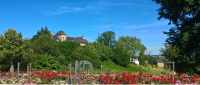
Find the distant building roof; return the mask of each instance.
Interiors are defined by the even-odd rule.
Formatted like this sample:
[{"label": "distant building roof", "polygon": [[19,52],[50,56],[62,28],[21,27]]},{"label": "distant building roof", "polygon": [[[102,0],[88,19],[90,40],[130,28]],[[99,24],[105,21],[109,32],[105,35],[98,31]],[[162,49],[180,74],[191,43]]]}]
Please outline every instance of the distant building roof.
[{"label": "distant building roof", "polygon": [[[66,40],[71,41],[73,41],[77,43],[81,43],[85,44],[89,41],[86,40],[82,37],[66,37]],[[58,31],[60,32],[57,32],[55,36],[52,37],[56,40],[56,41],[61,42],[60,38],[57,36],[66,35],[66,33],[62,31]]]},{"label": "distant building roof", "polygon": [[66,35],[66,33],[62,31],[58,31],[60,32],[57,32],[55,36],[64,35]]},{"label": "distant building roof", "polygon": [[85,43],[89,42],[81,37],[77,37],[75,38],[71,37],[67,37],[68,42],[69,41],[73,41],[78,43],[82,43],[87,44]]}]

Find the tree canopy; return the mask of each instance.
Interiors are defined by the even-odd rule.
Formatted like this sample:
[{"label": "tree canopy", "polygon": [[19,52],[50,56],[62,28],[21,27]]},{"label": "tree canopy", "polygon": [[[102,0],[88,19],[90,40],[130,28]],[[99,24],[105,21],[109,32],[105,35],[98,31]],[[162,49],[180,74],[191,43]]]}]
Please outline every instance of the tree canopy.
[{"label": "tree canopy", "polygon": [[40,36],[39,37],[33,44],[33,49],[35,53],[39,54],[43,54],[47,53],[49,55],[53,55],[51,56],[58,57],[60,55],[60,51],[58,49],[56,41],[49,35],[43,34]]},{"label": "tree canopy", "polygon": [[37,34],[33,36],[34,37],[30,39],[32,40],[30,40],[32,44],[36,39],[38,39],[40,35],[44,34],[49,35],[51,35],[49,29],[48,31],[47,25],[44,30],[43,27],[42,27],[40,31],[38,30]]},{"label": "tree canopy", "polygon": [[178,57],[178,53],[180,52],[179,48],[176,48],[176,44],[173,48],[171,44],[164,44],[165,48],[161,48],[160,51],[164,57],[168,58],[170,62],[171,61],[174,61],[174,58]]},{"label": "tree canopy", "polygon": [[22,47],[23,43],[22,35],[21,33],[17,33],[16,30],[12,29],[7,29],[9,30],[5,32],[3,37],[3,35],[0,35],[0,59],[3,60],[8,60],[10,61],[10,65],[14,64],[13,63],[13,60],[18,57],[22,54],[22,50],[23,46]]},{"label": "tree canopy", "polygon": [[114,49],[115,41],[116,43],[115,36],[115,32],[111,31],[107,31],[105,32],[100,35],[97,36],[99,37],[95,40],[98,42],[110,47],[112,49]]},{"label": "tree canopy", "polygon": [[[96,68],[100,68],[100,56],[96,53],[89,49],[89,48],[84,46],[84,47],[81,46],[79,47],[75,50],[73,51],[71,57],[72,57],[72,61],[78,60],[79,61],[86,60],[92,63],[93,67]],[[74,66],[74,63],[71,64]]]},{"label": "tree canopy", "polygon": [[117,44],[115,49],[114,50],[114,57],[113,61],[117,64],[121,66],[127,67],[130,62],[129,63],[130,59],[130,56],[127,51],[128,50],[124,50],[123,46],[118,44]]},{"label": "tree canopy", "polygon": [[200,73],[200,47],[199,42],[200,44],[200,24],[199,26],[200,20],[200,13],[199,15],[200,9],[200,4],[199,0],[153,0],[153,2],[157,2],[156,3],[161,5],[161,7],[157,10],[158,12],[159,17],[157,18],[160,20],[162,18],[168,19],[170,21],[169,24],[174,24],[175,26],[170,29],[169,32],[165,32],[163,33],[170,37],[166,38],[166,43],[172,44],[172,46],[178,45],[177,46],[178,48],[182,50],[181,51],[178,55],[180,55],[181,56],[177,57],[174,59],[177,66],[176,68],[175,66],[175,70],[179,72],[190,72],[190,69],[196,73]]},{"label": "tree canopy", "polygon": [[[86,46],[92,50],[94,52],[98,53],[98,54],[103,62],[104,61],[105,61],[109,59],[112,60],[113,58],[113,51],[110,47],[103,44],[96,42],[92,42],[94,43],[87,43]],[[93,46],[93,50],[92,48]]]},{"label": "tree canopy", "polygon": [[125,50],[127,50],[130,55],[132,55],[132,57],[135,57],[136,53],[140,53],[145,52],[146,48],[145,46],[141,44],[141,40],[136,37],[132,37],[128,36],[124,37],[125,36],[121,36],[120,38],[119,36],[118,42],[121,46],[122,45]]}]

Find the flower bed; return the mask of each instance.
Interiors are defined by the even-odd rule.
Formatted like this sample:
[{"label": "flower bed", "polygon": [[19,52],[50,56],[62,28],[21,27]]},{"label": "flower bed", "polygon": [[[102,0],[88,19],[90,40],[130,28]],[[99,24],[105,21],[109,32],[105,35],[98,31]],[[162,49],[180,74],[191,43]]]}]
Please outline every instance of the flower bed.
[{"label": "flower bed", "polygon": [[[83,73],[81,76],[81,80],[82,81],[78,82],[79,78],[79,74],[77,74],[76,81],[74,84],[76,83],[79,84],[194,84],[200,84],[200,81],[198,73],[196,76],[192,77],[183,77],[181,73],[177,74],[180,76],[174,78],[174,80],[173,81],[173,76],[168,74],[168,78],[166,79],[164,75],[161,75],[157,77],[153,77],[153,75],[152,74],[148,74],[127,72],[123,72],[122,74],[118,74],[114,76],[106,73],[107,74],[97,74],[89,75],[84,72]],[[0,84],[67,84],[69,79],[69,73],[65,71],[66,72],[57,72],[49,70],[43,70],[41,71],[32,71],[32,75],[31,79],[27,79],[27,74],[23,73],[21,73],[19,74],[19,78],[16,78],[16,72],[14,73],[15,75],[15,77],[11,78],[11,75],[13,75],[9,72],[0,72],[0,76],[5,76],[1,79]],[[72,73],[72,81],[74,78],[74,73]]]}]

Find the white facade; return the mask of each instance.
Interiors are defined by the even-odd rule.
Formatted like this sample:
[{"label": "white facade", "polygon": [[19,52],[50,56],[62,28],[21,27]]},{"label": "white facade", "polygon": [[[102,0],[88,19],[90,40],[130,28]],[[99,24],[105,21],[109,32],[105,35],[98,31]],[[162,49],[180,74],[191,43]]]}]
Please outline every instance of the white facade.
[{"label": "white facade", "polygon": [[130,63],[132,61],[133,62],[138,65],[139,65],[139,61],[136,57],[136,59],[131,59],[130,57]]},{"label": "white facade", "polygon": [[139,61],[135,61],[136,64],[139,65]]}]

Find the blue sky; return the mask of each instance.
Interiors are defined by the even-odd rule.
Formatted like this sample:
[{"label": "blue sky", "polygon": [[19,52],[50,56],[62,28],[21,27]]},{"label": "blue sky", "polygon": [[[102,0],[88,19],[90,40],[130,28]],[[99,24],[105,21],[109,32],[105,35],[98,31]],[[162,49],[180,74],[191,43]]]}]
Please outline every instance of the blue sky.
[{"label": "blue sky", "polygon": [[50,31],[53,31],[53,36],[57,32],[61,30],[65,32],[69,37],[80,37],[84,34],[85,39],[91,42],[95,41],[98,35],[104,32],[108,31],[112,31],[116,33],[116,40],[121,36],[130,36],[139,38],[143,44],[147,47],[147,52],[151,51],[151,55],[157,55],[160,53],[159,50],[165,42],[167,35],[163,34],[163,31],[168,31],[173,26],[168,24],[168,20],[164,19],[158,20],[157,21],[158,15],[156,10],[161,6],[150,0],[0,0],[0,34],[3,34],[9,28],[14,28],[17,32],[21,32],[24,38],[30,38],[34,35],[43,27],[47,26]]}]

